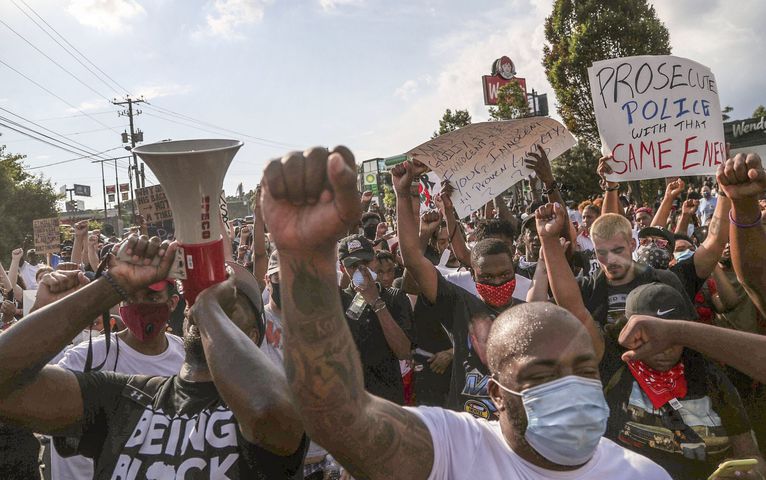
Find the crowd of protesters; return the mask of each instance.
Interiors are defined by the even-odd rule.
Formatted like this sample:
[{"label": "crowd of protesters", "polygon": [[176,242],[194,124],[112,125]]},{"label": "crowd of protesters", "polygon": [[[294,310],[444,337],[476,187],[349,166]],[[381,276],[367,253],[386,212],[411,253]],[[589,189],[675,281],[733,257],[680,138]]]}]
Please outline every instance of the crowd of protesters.
[{"label": "crowd of protesters", "polygon": [[[725,460],[754,459],[736,478],[766,478],[766,323],[766,174],[758,156],[737,154],[720,166],[714,178],[668,179],[665,191],[650,205],[625,196],[620,184],[607,181],[609,157],[598,164],[603,195],[580,202],[566,201],[543,150],[535,147],[526,160],[542,187],[541,197],[509,204],[503,195],[467,219],[456,217],[453,188],[445,181],[432,209],[423,207],[418,183],[425,166],[410,160],[391,169],[396,206],[385,210],[358,190],[353,154],[343,147],[295,152],[268,164],[252,202],[253,220],[226,227],[229,280],[203,291],[191,308],[185,303],[181,283],[168,277],[177,244],[148,237],[145,224],[116,239],[88,229],[87,220],[73,225],[73,241],[54,265],[46,265],[34,250],[14,249],[8,271],[0,266],[2,293],[0,348],[0,478],[107,479],[224,478],[263,479],[398,478],[402,479],[515,478],[705,479]],[[114,255],[121,246],[130,258]]]}]

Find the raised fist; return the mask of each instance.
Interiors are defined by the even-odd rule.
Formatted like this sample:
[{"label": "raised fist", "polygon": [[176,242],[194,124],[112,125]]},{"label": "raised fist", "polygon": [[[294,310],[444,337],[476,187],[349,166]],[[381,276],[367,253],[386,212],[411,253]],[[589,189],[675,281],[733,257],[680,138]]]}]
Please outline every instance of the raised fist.
[{"label": "raised fist", "polygon": [[83,238],[88,235],[88,224],[89,224],[88,220],[81,220],[74,225],[74,235]]},{"label": "raised fist", "polygon": [[22,258],[24,253],[22,248],[17,248],[12,251],[12,260],[18,260]]},{"label": "raised fist", "polygon": [[685,187],[685,182],[679,178],[667,184],[665,196],[672,198],[676,198],[684,191]]},{"label": "raised fist", "polygon": [[128,293],[132,293],[154,283],[167,278],[171,267],[175,259],[175,253],[177,246],[176,242],[171,243],[167,241],[163,242],[157,237],[148,238],[145,234],[140,236],[133,235],[113,247],[112,253],[120,255],[110,255],[108,272]]},{"label": "raised fist", "polygon": [[727,196],[734,200],[743,199],[749,197],[756,198],[766,190],[766,174],[760,158],[757,154],[749,154],[745,155],[740,153],[733,158],[728,159],[725,163],[719,166],[717,172],[717,180],[719,185],[723,190]]},{"label": "raised fist", "polygon": [[429,210],[421,215],[420,220],[420,232],[425,235],[430,237],[432,235],[439,229],[441,222],[442,218],[442,214],[437,210]]},{"label": "raised fist", "polygon": [[562,233],[568,217],[564,208],[559,203],[549,203],[538,208],[535,213],[535,221],[538,234],[541,238],[545,237],[550,238],[559,238]]},{"label": "raised fist", "polygon": [[342,237],[359,222],[361,215],[360,193],[357,189],[356,168],[353,155],[348,148],[340,146],[331,151],[321,147],[315,147],[303,152],[292,152],[279,159],[272,160],[265,169],[262,185],[262,204],[265,222],[279,252],[303,256],[319,250],[336,250],[336,240]]},{"label": "raised fist", "polygon": [[537,177],[546,185],[553,183],[554,179],[550,163],[548,158],[543,148],[539,145],[535,145],[533,148],[537,150],[529,153],[529,158],[524,159],[527,167],[528,167],[535,171]]}]

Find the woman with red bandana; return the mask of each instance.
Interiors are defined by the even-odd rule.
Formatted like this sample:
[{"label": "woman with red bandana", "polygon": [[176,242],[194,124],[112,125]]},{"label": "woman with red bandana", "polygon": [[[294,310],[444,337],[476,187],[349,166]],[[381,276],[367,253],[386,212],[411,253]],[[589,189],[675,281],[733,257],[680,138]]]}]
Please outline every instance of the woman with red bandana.
[{"label": "woman with red bandana", "polygon": [[[706,479],[722,461],[733,459],[754,458],[759,462],[756,472],[766,474],[766,465],[760,455],[751,430],[751,425],[740,397],[723,370],[697,352],[677,345],[643,360],[603,365],[602,370],[606,398],[611,412],[605,436],[623,446],[649,458],[667,470],[674,478],[693,479]],[[629,318],[633,315],[649,315],[674,321],[692,320],[694,315],[678,291],[661,283],[652,283],[635,288],[627,297],[625,315]]]}]

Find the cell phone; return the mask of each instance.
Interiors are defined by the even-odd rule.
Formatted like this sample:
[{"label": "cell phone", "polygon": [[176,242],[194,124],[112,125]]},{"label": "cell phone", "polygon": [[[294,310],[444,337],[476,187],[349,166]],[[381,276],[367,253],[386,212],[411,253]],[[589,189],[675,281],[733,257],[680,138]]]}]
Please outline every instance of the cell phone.
[{"label": "cell phone", "polygon": [[719,478],[724,475],[729,476],[734,476],[736,471],[744,473],[749,471],[758,464],[756,459],[748,458],[750,459],[740,459],[723,462],[718,467],[708,478],[708,480],[713,480]]},{"label": "cell phone", "polygon": [[424,350],[420,348],[416,348],[413,352],[413,359],[417,362],[421,364],[427,364],[429,359],[430,359],[435,355],[432,353]]}]

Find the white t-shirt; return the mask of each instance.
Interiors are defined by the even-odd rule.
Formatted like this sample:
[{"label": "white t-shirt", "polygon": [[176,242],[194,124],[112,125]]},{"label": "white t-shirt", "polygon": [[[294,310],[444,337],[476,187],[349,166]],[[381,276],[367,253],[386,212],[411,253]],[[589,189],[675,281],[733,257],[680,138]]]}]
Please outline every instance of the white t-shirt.
[{"label": "white t-shirt", "polygon": [[647,458],[623,448],[608,439],[602,438],[593,457],[582,467],[569,471],[551,471],[532,464],[518,456],[510,447],[503,436],[499,422],[478,419],[465,412],[459,413],[436,407],[407,408],[419,417],[429,429],[434,444],[434,461],[429,480],[444,480],[479,479],[486,480],[593,479],[626,480],[630,479],[653,480],[670,480],[670,476],[659,466]]},{"label": "white t-shirt", "polygon": [[481,298],[476,288],[476,284],[471,272],[467,270],[461,270],[448,273],[443,273],[445,280],[464,289],[478,298]]},{"label": "white t-shirt", "polygon": [[[124,341],[119,341],[116,334],[112,334],[109,353],[102,371],[113,371],[126,374],[158,375],[167,376],[177,375],[184,360],[183,340],[179,337],[171,334],[166,334],[168,341],[168,348],[162,353],[158,355],[145,355],[128,346]],[[61,457],[53,446],[51,450],[51,478],[58,480],[79,480],[93,478],[93,461],[83,456],[76,456],[68,458]],[[79,372],[83,371],[89,345],[87,341],[68,349],[58,366]],[[93,365],[97,366],[103,361],[106,349],[105,336],[93,337],[92,343],[93,349]]]},{"label": "white t-shirt", "polygon": [[23,279],[27,290],[37,290],[37,285],[36,276],[37,272],[42,264],[32,265],[27,262],[24,262],[19,268],[19,272]]}]

